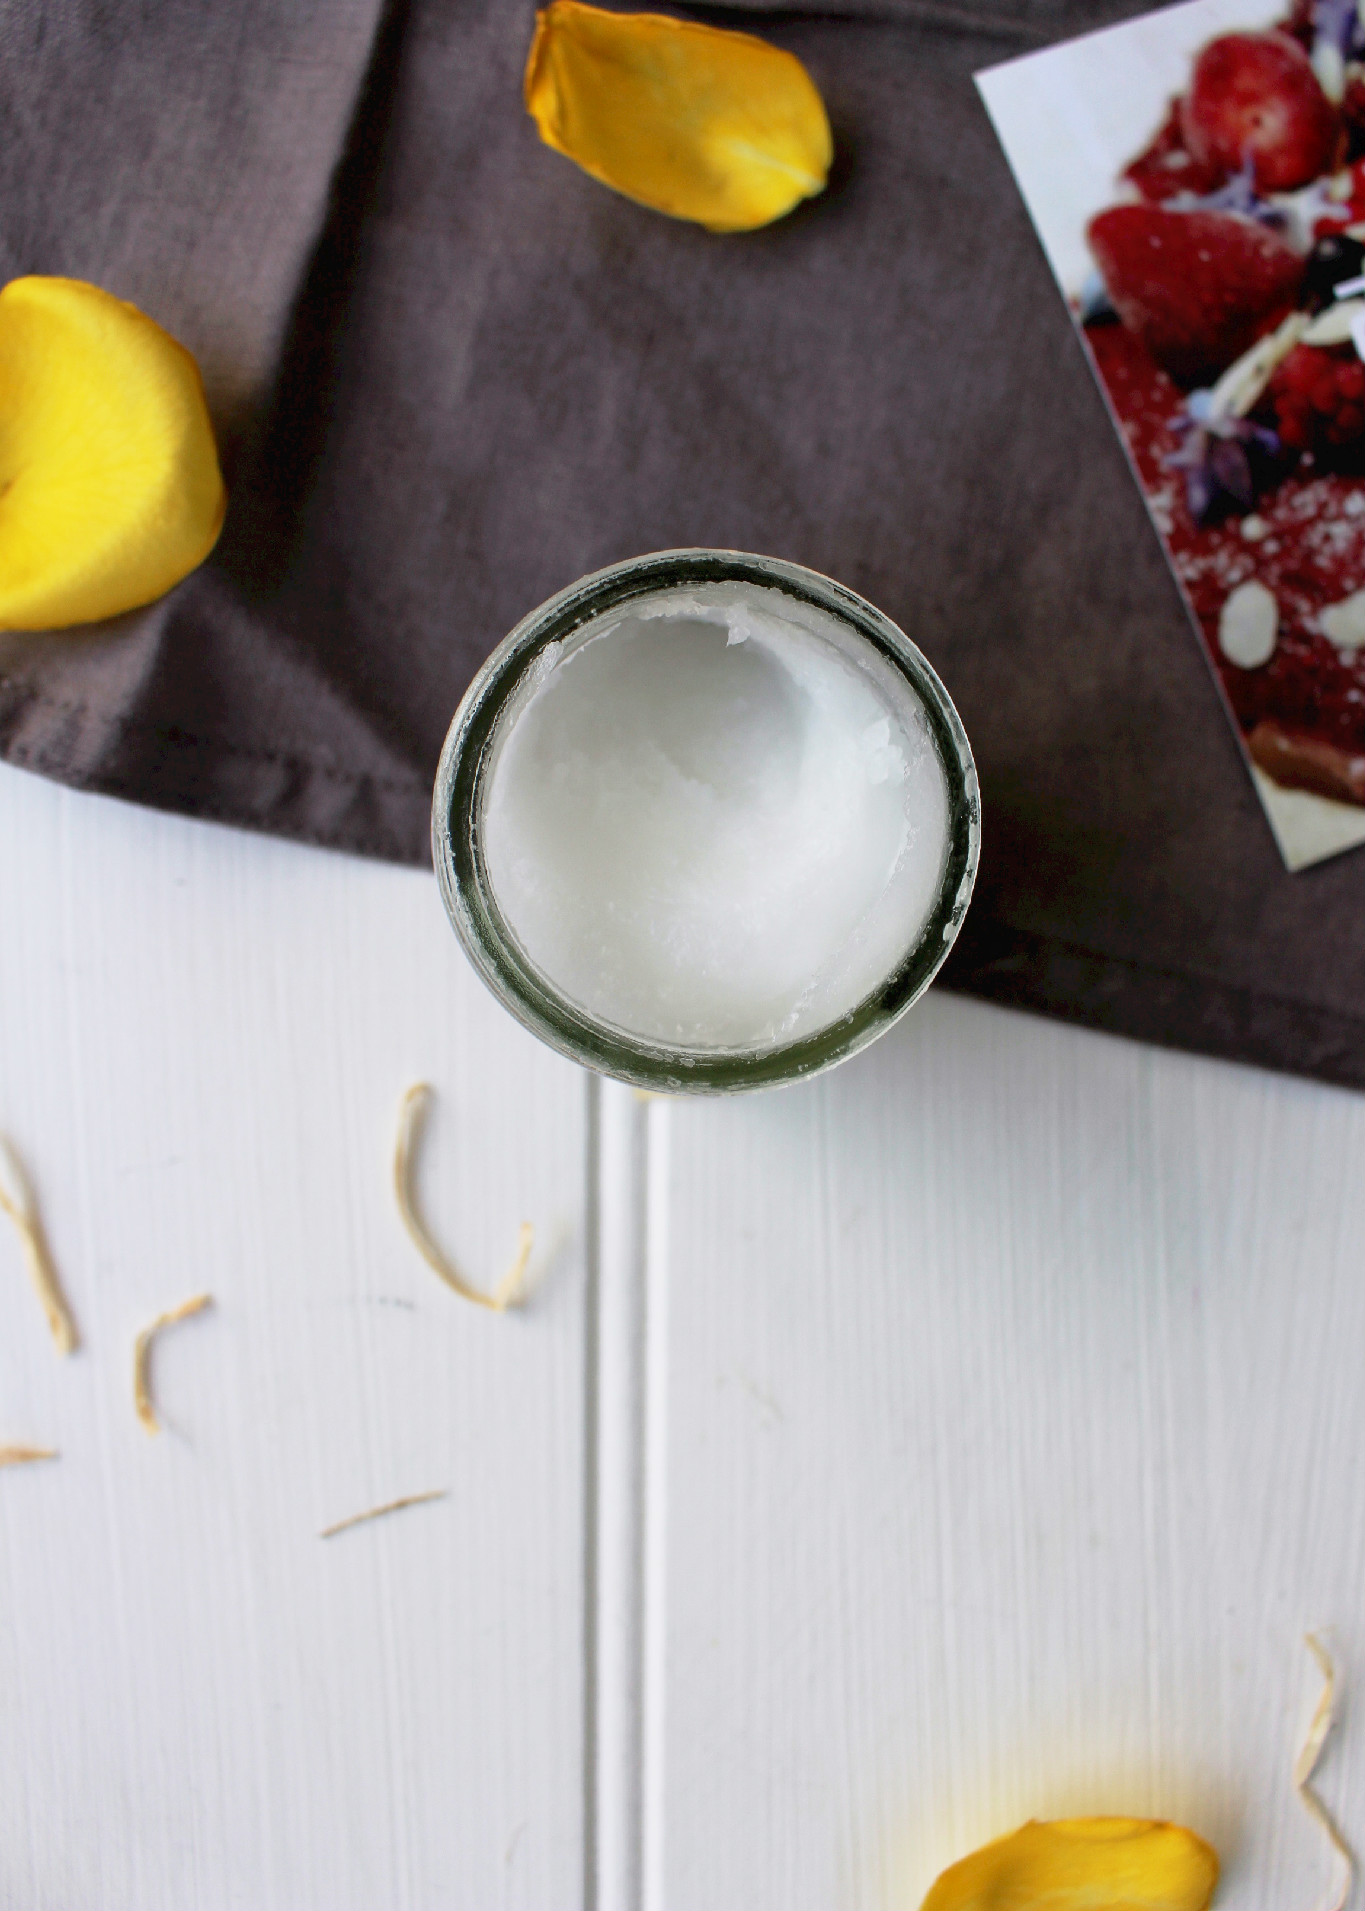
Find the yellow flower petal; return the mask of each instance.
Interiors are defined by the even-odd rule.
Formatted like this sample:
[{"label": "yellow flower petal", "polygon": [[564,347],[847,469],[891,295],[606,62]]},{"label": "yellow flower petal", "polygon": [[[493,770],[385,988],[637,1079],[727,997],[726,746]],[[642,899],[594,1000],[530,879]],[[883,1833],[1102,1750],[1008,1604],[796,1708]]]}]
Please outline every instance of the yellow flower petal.
[{"label": "yellow flower petal", "polygon": [[832,155],[832,138],[821,95],[797,58],[751,35],[652,14],[617,14],[573,0],[553,0],[538,17],[525,75],[525,100],[544,141],[599,180],[637,202],[719,232],[764,226],[824,189]]},{"label": "yellow flower petal", "polygon": [[221,529],[226,499],[197,364],[189,352],[140,311],[92,285],[64,278],[30,277],[13,280],[0,291],[0,629],[51,629],[112,616],[159,598],[208,555]]},{"label": "yellow flower petal", "polygon": [[1205,1911],[1216,1885],[1219,1867],[1215,1851],[1193,1833],[1170,1823],[1124,1818],[1091,1818],[1046,1822],[1031,1821],[1012,1834],[983,1847],[944,1872],[929,1891],[921,1911]]}]

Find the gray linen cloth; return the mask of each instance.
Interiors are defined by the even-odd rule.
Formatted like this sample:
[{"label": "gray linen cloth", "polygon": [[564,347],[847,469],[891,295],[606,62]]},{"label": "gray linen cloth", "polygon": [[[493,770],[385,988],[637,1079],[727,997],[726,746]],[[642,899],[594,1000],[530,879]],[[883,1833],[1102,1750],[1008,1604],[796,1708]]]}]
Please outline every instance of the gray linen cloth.
[{"label": "gray linen cloth", "polygon": [[901,623],[941,670],[973,740],[982,775],[986,846],[977,897],[947,978],[956,987],[1122,1032],[1365,1085],[1365,855],[1349,855],[1292,878],[1284,872],[1137,491],[974,88],[974,69],[1139,11],[1125,0],[882,0],[803,12],[751,4],[696,16],[758,29],[803,58],[827,98],[839,155],[829,192],[767,231],[721,238],[634,207],[541,145],[520,100],[531,0],[166,0],[142,9],[95,0],[8,0],[0,9],[0,269],[85,277],[135,301],[190,345],[203,366],[232,497],[213,559],[153,609],[77,635],[0,637],[0,749],[10,761],[85,788],[385,858],[425,860],[430,784],[447,721],[479,660],[530,607],[586,570],[654,548],[713,544],[794,558],[855,586]]}]

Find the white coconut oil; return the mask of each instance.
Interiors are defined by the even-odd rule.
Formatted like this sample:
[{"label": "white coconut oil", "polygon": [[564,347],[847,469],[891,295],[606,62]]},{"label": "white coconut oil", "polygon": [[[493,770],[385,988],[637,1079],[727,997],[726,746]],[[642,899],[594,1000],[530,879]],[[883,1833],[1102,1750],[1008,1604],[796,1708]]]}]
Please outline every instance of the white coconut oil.
[{"label": "white coconut oil", "polygon": [[729,582],[665,589],[601,616],[541,655],[533,681],[513,701],[494,740],[482,824],[486,869],[498,906],[522,948],[553,989],[595,1018],[631,1035],[684,1049],[756,1048],[797,1039],[834,1023],[874,992],[915,945],[940,889],[948,841],[948,785],[922,706],[909,682],[841,619],[773,588]]}]

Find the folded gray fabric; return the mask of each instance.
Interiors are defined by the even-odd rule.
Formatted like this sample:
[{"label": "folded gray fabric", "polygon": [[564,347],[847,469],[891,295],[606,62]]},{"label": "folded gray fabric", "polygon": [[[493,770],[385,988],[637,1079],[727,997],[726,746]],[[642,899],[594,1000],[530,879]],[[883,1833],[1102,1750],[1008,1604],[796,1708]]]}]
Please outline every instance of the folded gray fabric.
[{"label": "folded gray fabric", "polygon": [[191,346],[203,366],[233,502],[211,562],[153,609],[78,635],[0,637],[0,746],[7,758],[75,785],[372,855],[425,859],[430,785],[447,721],[481,658],[529,608],[586,570],[653,548],[713,544],[794,558],[862,591],[906,628],[942,672],[972,737],[982,776],[986,849],[976,898],[948,976],[958,987],[1127,1033],[1365,1085],[1365,858],[1350,855],[1294,877],[1284,872],[1122,453],[970,79],[979,67],[1141,9],[1058,0],[714,9],[704,17],[754,27],[802,57],[826,96],[839,153],[829,191],[771,229],[721,238],[634,207],[541,145],[520,100],[530,1],[244,0],[213,10],[181,0],[128,14],[85,0],[14,0],[0,11],[0,268],[87,277],[136,302]]}]

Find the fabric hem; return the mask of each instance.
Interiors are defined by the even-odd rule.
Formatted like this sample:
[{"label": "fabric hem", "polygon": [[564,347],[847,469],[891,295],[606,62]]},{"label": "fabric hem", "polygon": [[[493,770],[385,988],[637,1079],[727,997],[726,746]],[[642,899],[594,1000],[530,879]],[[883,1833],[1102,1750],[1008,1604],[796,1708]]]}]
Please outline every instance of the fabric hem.
[{"label": "fabric hem", "polygon": [[1313,1078],[1341,1088],[1365,1089],[1365,1018],[1132,958],[1104,953],[1074,942],[1017,929],[997,921],[969,922],[970,928],[944,968],[942,983],[951,990],[1160,1046]]}]

